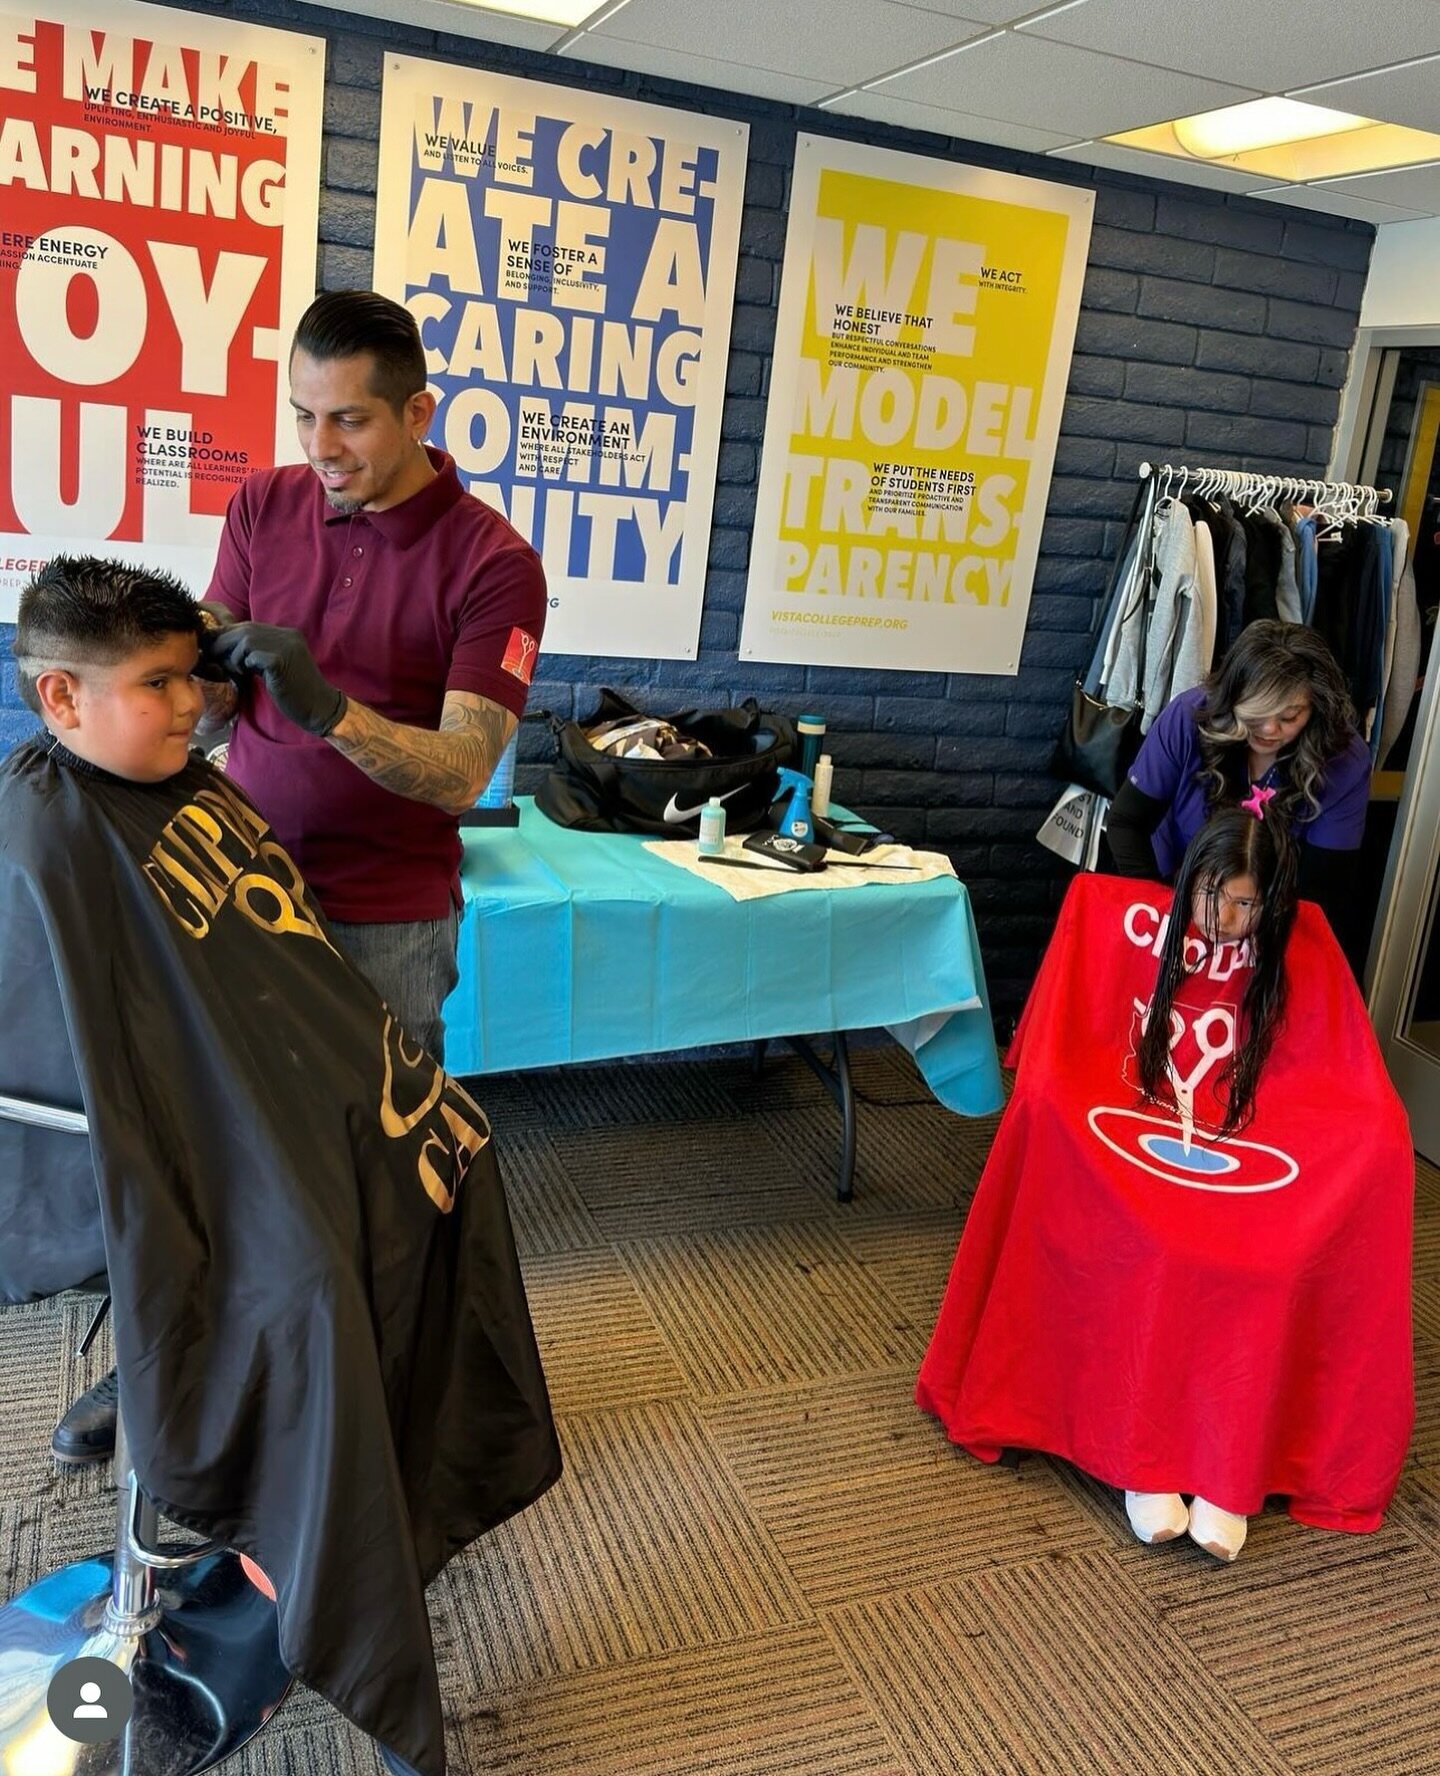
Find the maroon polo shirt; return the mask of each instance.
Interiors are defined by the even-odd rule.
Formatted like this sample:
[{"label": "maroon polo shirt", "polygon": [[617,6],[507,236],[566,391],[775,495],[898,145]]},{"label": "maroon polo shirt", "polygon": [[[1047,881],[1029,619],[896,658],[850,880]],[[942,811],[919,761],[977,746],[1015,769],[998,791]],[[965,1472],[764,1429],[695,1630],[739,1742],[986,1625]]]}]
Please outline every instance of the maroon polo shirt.
[{"label": "maroon polo shirt", "polygon": [[[256,472],[232,496],[208,593],[240,618],[301,629],[323,674],[349,695],[396,723],[437,730],[447,690],[475,693],[522,714],[544,626],[547,593],[540,558],[503,517],[464,491],[450,456],[427,446],[437,477],[409,499],[385,511],[338,514],[327,505],[318,478],[307,465]],[[381,923],[441,918],[459,901],[457,817],[382,788],[323,739],[304,732],[278,712],[257,675],[244,688],[227,768],[264,813],[331,918]]]}]

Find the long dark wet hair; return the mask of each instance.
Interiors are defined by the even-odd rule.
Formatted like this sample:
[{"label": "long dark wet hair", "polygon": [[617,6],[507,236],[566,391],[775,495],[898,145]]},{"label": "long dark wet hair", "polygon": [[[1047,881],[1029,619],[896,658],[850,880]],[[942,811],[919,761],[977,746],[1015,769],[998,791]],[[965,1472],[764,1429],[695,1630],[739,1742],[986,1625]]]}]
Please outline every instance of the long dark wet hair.
[{"label": "long dark wet hair", "polygon": [[1284,955],[1296,913],[1296,851],[1283,822],[1275,812],[1278,798],[1266,804],[1263,818],[1241,808],[1226,808],[1212,815],[1190,841],[1177,877],[1171,912],[1146,1025],[1139,1044],[1137,1058],[1141,1089],[1150,1100],[1165,1101],[1170,1043],[1170,1016],[1176,993],[1187,976],[1185,948],[1195,896],[1212,909],[1222,886],[1238,876],[1250,876],[1262,900],[1258,918],[1249,935],[1254,964],[1244,995],[1235,1051],[1225,1062],[1215,1086],[1227,1105],[1221,1135],[1235,1132],[1252,1118],[1257,1081],[1283,1018],[1285,1003]]},{"label": "long dark wet hair", "polygon": [[1311,718],[1283,756],[1286,765],[1271,808],[1293,827],[1313,819],[1319,811],[1319,790],[1326,765],[1346,748],[1356,731],[1355,714],[1342,672],[1324,640],[1308,626],[1264,618],[1247,625],[1205,682],[1206,697],[1198,716],[1200,768],[1208,808],[1239,802],[1248,789],[1248,736],[1236,706],[1256,703],[1279,709],[1303,691],[1310,700]]}]

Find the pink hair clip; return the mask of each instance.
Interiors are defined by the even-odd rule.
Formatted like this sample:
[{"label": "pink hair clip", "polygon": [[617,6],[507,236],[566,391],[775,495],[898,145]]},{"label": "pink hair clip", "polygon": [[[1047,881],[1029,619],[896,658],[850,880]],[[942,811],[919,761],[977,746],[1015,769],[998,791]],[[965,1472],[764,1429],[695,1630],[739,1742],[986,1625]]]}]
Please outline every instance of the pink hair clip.
[{"label": "pink hair clip", "polygon": [[1253,786],[1250,796],[1240,803],[1241,808],[1251,813],[1258,819],[1263,819],[1265,804],[1275,796],[1276,790],[1272,787],[1263,787]]}]

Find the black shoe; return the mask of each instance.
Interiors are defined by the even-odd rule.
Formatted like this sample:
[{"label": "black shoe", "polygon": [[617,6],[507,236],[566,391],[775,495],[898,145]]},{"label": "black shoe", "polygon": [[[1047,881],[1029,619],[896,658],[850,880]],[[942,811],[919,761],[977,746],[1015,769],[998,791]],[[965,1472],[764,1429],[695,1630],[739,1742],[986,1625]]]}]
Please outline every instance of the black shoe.
[{"label": "black shoe", "polygon": [[376,1740],[376,1745],[383,1767],[392,1776],[421,1776],[415,1767],[401,1759],[387,1747]]},{"label": "black shoe", "polygon": [[52,1437],[52,1454],[57,1461],[66,1465],[81,1466],[111,1459],[115,1452],[119,1394],[118,1375],[113,1368],[104,1378],[73,1403],[56,1428]]}]

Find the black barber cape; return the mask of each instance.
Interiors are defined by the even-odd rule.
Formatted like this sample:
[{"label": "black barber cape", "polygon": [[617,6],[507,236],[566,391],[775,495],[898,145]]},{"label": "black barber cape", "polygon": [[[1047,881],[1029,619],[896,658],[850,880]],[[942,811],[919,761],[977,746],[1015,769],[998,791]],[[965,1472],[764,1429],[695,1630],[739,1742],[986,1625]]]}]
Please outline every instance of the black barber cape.
[{"label": "black barber cape", "polygon": [[253,1557],[277,1587],[282,1655],[294,1674],[427,1776],[446,1771],[439,1691],[423,1591],[453,1553],[539,1496],[560,1474],[560,1456],[486,1120],[467,1094],[397,1028],[379,997],[331,944],[323,917],[261,816],[227,778],[197,759],[159,786],[119,781],[43,740],[20,745],[0,767],[0,1094],[84,1108],[90,1136],[42,1135],[0,1120],[0,1284],[11,1302],[51,1293],[108,1266],[125,1421],[140,1485],[165,1515]]}]

